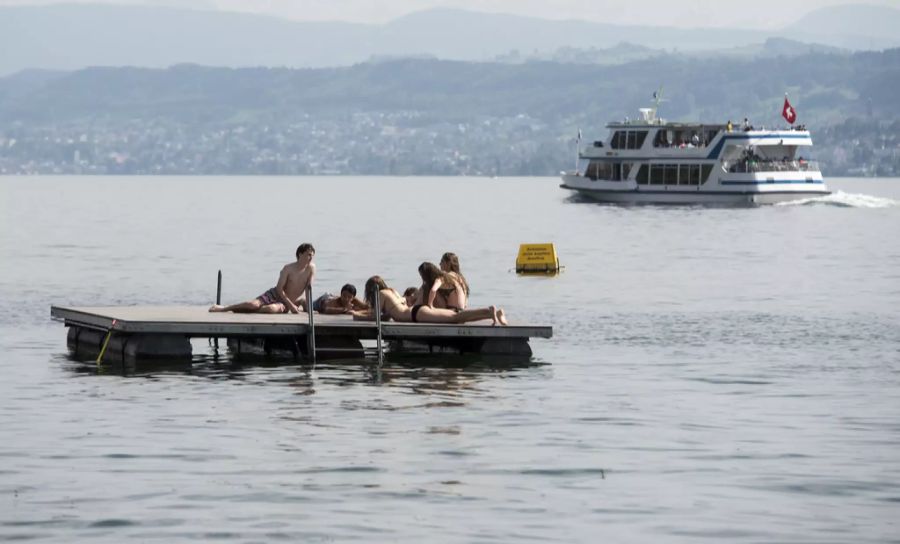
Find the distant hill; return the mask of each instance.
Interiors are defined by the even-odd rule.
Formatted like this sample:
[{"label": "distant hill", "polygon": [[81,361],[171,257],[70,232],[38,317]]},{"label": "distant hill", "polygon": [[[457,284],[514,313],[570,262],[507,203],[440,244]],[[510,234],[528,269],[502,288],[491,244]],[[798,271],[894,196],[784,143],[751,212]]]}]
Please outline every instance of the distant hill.
[{"label": "distant hill", "polygon": [[785,38],[772,37],[761,44],[752,44],[734,48],[706,51],[695,54],[696,56],[719,57],[735,57],[754,58],[776,57],[780,56],[793,57],[819,53],[832,54],[851,54],[848,49],[813,43],[802,42]]},{"label": "distant hill", "polygon": [[299,115],[340,114],[356,111],[418,111],[451,121],[489,115],[514,115],[521,113],[549,121],[584,118],[598,124],[633,113],[648,103],[650,94],[662,84],[669,99],[662,112],[666,117],[721,121],[727,117],[749,115],[777,123],[783,92],[790,92],[805,122],[823,122],[870,111],[890,119],[900,116],[900,48],[887,51],[850,54],[818,53],[750,59],[720,58],[688,58],[668,54],[616,66],[590,65],[550,62],[526,62],[521,64],[479,63],[425,59],[409,59],[358,64],[351,67],[312,69],[256,68],[236,69],[181,65],[166,69],[120,68],[91,68],[64,74],[49,72],[26,72],[0,79],[0,122],[43,123],[98,118],[141,118],[170,117],[185,122],[222,122],[239,113],[242,118],[291,118]]},{"label": "distant hill", "polygon": [[616,65],[668,54],[664,49],[655,49],[628,42],[622,42],[611,47],[605,48],[592,47],[588,48],[582,48],[567,46],[550,51],[537,51],[525,52],[517,50],[513,50],[505,54],[496,56],[493,60],[497,62],[508,63],[519,63],[535,61],[544,61],[568,63],[612,65]]},{"label": "distant hill", "polygon": [[346,66],[375,57],[427,56],[453,60],[483,60],[548,55],[560,49],[608,49],[622,43],[635,44],[635,53],[620,51],[615,54],[623,62],[646,56],[644,49],[694,51],[735,48],[779,37],[856,50],[900,46],[900,10],[862,6],[823,8],[777,33],[734,29],[690,29],[615,25],[577,21],[553,21],[512,15],[479,13],[441,8],[410,14],[385,24],[371,25],[335,22],[299,22],[251,14],[179,9],[162,7],[67,4],[42,6],[0,6],[0,76],[31,68],[72,70],[90,66],[164,67],[181,63],[236,67],[260,66],[309,67]]},{"label": "distant hill", "polygon": [[900,40],[900,9],[879,6],[854,4],[823,7],[808,14],[799,20],[785,27],[780,36],[796,40],[816,42],[843,48],[858,50],[870,50],[897,47]]},{"label": "distant hill", "polygon": [[793,57],[819,53],[824,53],[850,55],[850,50],[819,44],[801,42],[784,38],[769,38],[763,43],[746,45],[732,48],[714,49],[673,53],[660,49],[654,49],[630,43],[624,42],[609,48],[587,48],[563,47],[551,52],[532,51],[529,55],[516,51],[496,57],[494,61],[508,63],[519,63],[533,61],[544,61],[587,64],[616,65],[655,57],[668,56],[683,59],[721,58],[726,57],[746,59],[773,57]]},{"label": "distant hill", "polygon": [[802,123],[813,129],[816,157],[834,174],[900,175],[900,93],[900,48],[882,52],[782,54],[764,57],[695,57],[665,53],[621,65],[563,62],[480,63],[431,59],[382,60],[345,67],[309,69],[208,67],[184,64],[165,69],[95,67],[67,73],[28,71],[0,79],[0,174],[52,173],[143,174],[248,174],[549,175],[572,163],[575,133],[581,128],[586,141],[606,137],[605,123],[632,115],[651,102],[651,93],[662,85],[666,99],[659,114],[668,119],[716,123],[748,117],[755,126],[785,126],[780,115],[784,93],[788,91]]}]

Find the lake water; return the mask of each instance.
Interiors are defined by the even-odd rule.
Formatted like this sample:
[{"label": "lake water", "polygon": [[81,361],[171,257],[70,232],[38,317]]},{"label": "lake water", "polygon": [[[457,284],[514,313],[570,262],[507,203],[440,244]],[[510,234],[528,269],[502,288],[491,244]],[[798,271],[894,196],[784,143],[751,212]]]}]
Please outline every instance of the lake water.
[{"label": "lake water", "polygon": [[[0,539],[109,542],[223,541],[632,542],[898,542],[900,503],[900,179],[831,179],[834,196],[805,203],[745,209],[686,207],[619,207],[577,202],[552,179],[358,178],[38,178],[0,178]],[[512,321],[551,324],[555,338],[532,341],[535,364],[498,368],[479,363],[459,368],[392,362],[379,377],[370,364],[253,366],[213,357],[206,341],[196,341],[192,371],[154,370],[123,378],[67,357],[64,327],[48,317],[50,304],[209,304],[214,300],[216,271],[222,268],[226,303],[254,297],[273,285],[279,269],[305,240],[317,246],[317,290],[333,290],[377,273],[399,288],[417,283],[416,266],[449,250],[459,253],[475,305],[502,304]],[[520,242],[555,242],[566,271],[557,277],[518,277],[511,271]]]}]

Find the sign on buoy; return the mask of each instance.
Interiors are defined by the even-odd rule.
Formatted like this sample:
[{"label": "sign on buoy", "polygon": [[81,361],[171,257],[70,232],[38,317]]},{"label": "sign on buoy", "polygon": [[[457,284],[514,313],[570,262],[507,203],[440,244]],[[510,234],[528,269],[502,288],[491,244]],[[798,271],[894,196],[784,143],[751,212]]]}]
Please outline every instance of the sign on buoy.
[{"label": "sign on buoy", "polygon": [[516,262],[516,273],[556,273],[560,271],[560,264],[554,244],[550,243],[542,244],[521,244]]}]

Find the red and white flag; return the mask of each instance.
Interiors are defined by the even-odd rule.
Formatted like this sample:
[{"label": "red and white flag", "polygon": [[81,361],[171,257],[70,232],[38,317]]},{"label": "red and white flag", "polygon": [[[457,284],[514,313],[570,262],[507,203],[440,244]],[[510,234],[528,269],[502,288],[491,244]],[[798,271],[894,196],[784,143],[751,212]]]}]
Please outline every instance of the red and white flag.
[{"label": "red and white flag", "polygon": [[790,103],[786,94],[785,97],[782,114],[786,121],[792,125],[794,124],[797,118],[796,111]]}]

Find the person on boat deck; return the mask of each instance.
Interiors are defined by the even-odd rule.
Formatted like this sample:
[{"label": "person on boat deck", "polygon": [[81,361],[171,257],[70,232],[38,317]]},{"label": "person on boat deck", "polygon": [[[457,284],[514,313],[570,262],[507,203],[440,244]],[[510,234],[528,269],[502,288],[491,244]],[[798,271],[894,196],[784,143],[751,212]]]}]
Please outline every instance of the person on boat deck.
[{"label": "person on boat deck", "polygon": [[364,302],[356,297],[357,293],[356,287],[351,284],[345,284],[341,289],[339,297],[327,292],[316,298],[313,304],[313,310],[323,314],[350,314],[354,310],[364,310],[368,309],[368,305]]},{"label": "person on boat deck", "polygon": [[726,126],[726,131],[730,133],[731,132],[733,131],[733,125],[731,121],[732,120],[728,120]]},{"label": "person on boat deck", "polygon": [[395,290],[389,287],[381,277],[376,275],[369,278],[365,286],[365,300],[370,305],[370,310],[352,312],[356,319],[373,319],[377,299],[380,304],[383,317],[393,319],[398,322],[445,323],[463,323],[482,320],[491,319],[494,325],[508,325],[504,310],[493,306],[475,309],[468,309],[457,312],[453,310],[433,307],[423,304],[408,305],[406,300]]},{"label": "person on boat deck", "polygon": [[298,313],[306,310],[305,292],[312,283],[315,275],[315,266],[312,262],[316,250],[310,243],[302,243],[295,252],[296,261],[285,265],[281,270],[275,287],[269,289],[261,295],[251,300],[227,306],[216,304],[209,308],[209,312],[262,313]]},{"label": "person on boat deck", "polygon": [[742,129],[745,131],[750,131],[751,127],[748,118],[745,117],[742,124]]},{"label": "person on boat deck", "polygon": [[463,287],[467,298],[469,297],[470,291],[469,284],[461,271],[458,257],[455,253],[447,252],[443,254],[439,264],[440,269],[448,274],[459,282]]},{"label": "person on boat deck", "polygon": [[447,272],[443,272],[439,267],[429,262],[424,262],[419,266],[418,271],[423,282],[420,291],[422,298],[420,302],[424,302],[428,306],[438,308],[445,308],[457,311],[465,309],[467,305],[467,298],[465,290],[461,283]]}]

